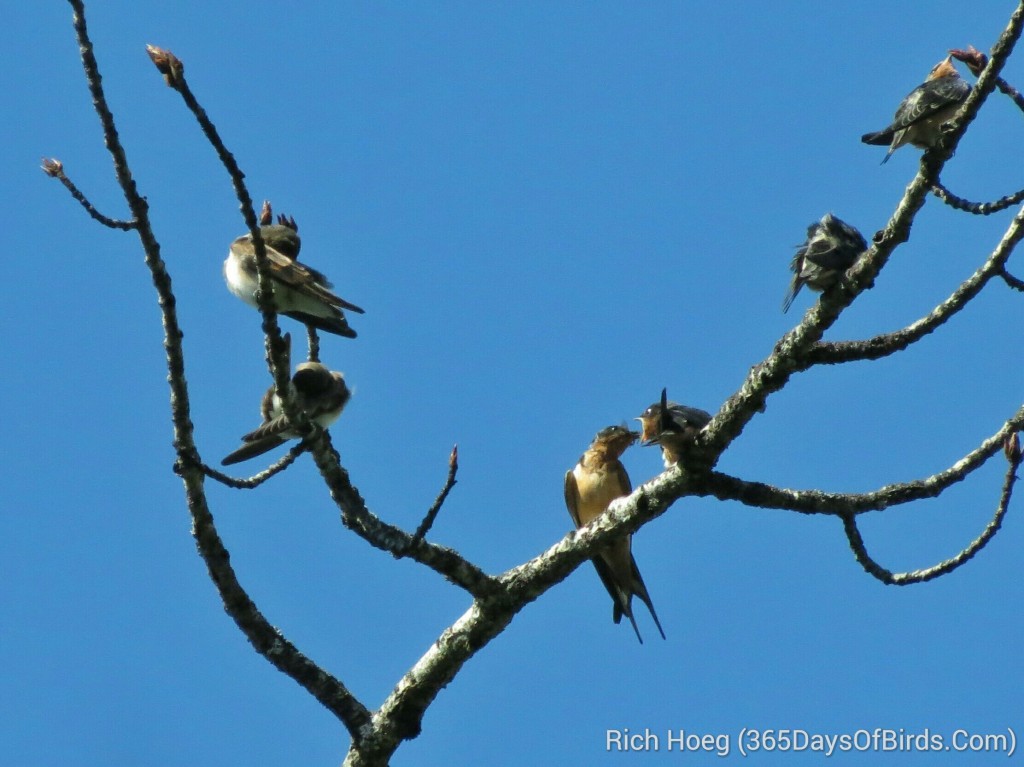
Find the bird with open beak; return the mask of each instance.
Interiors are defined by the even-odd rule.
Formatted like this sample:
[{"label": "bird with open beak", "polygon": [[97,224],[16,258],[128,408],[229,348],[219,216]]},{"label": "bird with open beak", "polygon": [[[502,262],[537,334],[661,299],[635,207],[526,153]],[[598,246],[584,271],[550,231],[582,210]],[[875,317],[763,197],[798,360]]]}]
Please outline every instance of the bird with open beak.
[{"label": "bird with open beak", "polygon": [[[637,440],[639,434],[622,426],[610,426],[599,432],[573,469],[566,473],[564,487],[566,506],[577,529],[587,524],[604,512],[613,500],[628,495],[632,490],[628,474],[619,459],[625,450]],[[613,621],[618,624],[624,614],[629,619],[639,641],[643,643],[632,609],[632,596],[637,596],[647,607],[663,639],[665,635],[648,592],[631,551],[631,534],[626,534],[601,549],[592,559],[601,580],[613,601]]]},{"label": "bird with open beak", "polygon": [[657,444],[661,447],[665,469],[673,466],[679,461],[683,445],[692,442],[694,438],[712,418],[711,414],[703,410],[668,401],[666,389],[662,389],[660,401],[647,407],[638,419],[642,424],[641,443],[646,446]]},{"label": "bird with open beak", "polygon": [[971,89],[970,84],[963,80],[951,62],[951,56],[947,56],[932,69],[925,81],[906,96],[897,108],[892,123],[880,131],[864,134],[861,140],[865,144],[889,146],[888,152],[881,162],[885,163],[896,149],[908,143],[919,148],[926,149],[936,146],[943,137],[942,125],[953,117],[958,107],[969,96]]}]

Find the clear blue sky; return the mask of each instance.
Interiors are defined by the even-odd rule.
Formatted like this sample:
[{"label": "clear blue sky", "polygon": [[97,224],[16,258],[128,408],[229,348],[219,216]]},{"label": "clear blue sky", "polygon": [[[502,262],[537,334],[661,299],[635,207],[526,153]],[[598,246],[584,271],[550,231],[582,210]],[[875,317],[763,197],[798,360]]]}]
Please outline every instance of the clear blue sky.
[{"label": "clear blue sky", "polygon": [[[695,3],[439,3],[93,2],[88,17],[109,98],[177,291],[197,441],[214,463],[258,422],[257,402],[267,383],[258,315],[226,292],[220,270],[229,242],[244,230],[228,178],[177,95],[165,87],[144,53],[146,42],[170,48],[246,173],[252,194],[299,220],[305,260],[330,274],[342,295],[368,310],[353,320],[359,340],[324,338],[323,360],[344,372],[356,395],[331,434],[354,481],[377,515],[412,530],[443,482],[449,448],[459,443],[462,472],[431,537],[497,573],[542,552],[569,529],[561,478],[599,428],[637,416],[666,385],[673,399],[714,411],[815,298],[802,292],[788,316],[780,313],[792,253],[809,223],[830,210],[870,235],[882,226],[917,168],[917,150],[901,149],[888,164],[858,136],[886,125],[897,103],[951,47],[990,48],[1010,16],[1012,2],[915,4],[787,2],[766,7]],[[10,765],[338,764],[349,742],[344,729],[301,689],[254,653],[222,609],[195,549],[172,450],[159,314],[136,236],[98,227],[37,164],[52,155],[106,214],[126,216],[80,69],[66,2],[11,4],[1,74],[0,169],[8,212],[3,345],[9,401],[4,441],[0,598],[0,749]],[[736,735],[741,726],[850,734],[862,728],[1024,733],[1020,497],[999,536],[970,565],[929,585],[884,588],[856,565],[837,521],[689,498],[637,534],[633,548],[669,638],[662,642],[641,608],[642,647],[627,625],[613,626],[608,596],[589,564],[527,609],[437,697],[419,738],[399,749],[393,764],[679,764],[679,753],[606,754],[608,728]],[[993,284],[971,309],[898,359],[808,372],[775,397],[722,460],[723,471],[785,486],[859,492],[941,470],[975,446],[1021,404],[1022,299]],[[433,573],[370,549],[343,527],[307,457],[254,493],[208,485],[212,508],[240,578],[273,624],[374,708],[469,600]],[[909,242],[828,336],[855,339],[907,325],[948,295],[992,250],[1013,212],[977,219],[928,201]],[[1000,458],[938,500],[862,518],[869,549],[892,570],[929,566],[958,552],[991,518],[1005,464]],[[1021,114],[997,95],[968,134],[944,178],[963,195],[987,200],[1020,188]],[[661,471],[656,450],[635,448],[624,459],[635,484]],[[770,754],[758,764],[811,763],[810,755]],[[899,754],[890,764],[935,764],[935,755]],[[834,764],[875,764],[876,754],[844,754]],[[1024,57],[1007,67],[1008,80],[1024,87]],[[995,764],[995,754],[948,763]]]}]

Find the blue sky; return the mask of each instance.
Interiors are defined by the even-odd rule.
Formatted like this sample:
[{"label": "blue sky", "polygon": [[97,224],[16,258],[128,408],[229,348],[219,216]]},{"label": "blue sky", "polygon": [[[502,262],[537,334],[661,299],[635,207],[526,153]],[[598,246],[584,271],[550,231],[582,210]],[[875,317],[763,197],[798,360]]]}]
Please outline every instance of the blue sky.
[{"label": "blue sky", "polygon": [[[356,485],[379,516],[412,530],[444,481],[448,450],[458,442],[462,471],[431,536],[495,573],[535,556],[569,530],[561,478],[599,428],[637,416],[667,385],[670,397],[714,412],[815,299],[805,290],[783,316],[789,261],[808,224],[830,210],[869,236],[883,225],[917,168],[917,150],[901,149],[888,164],[858,136],[885,125],[900,100],[952,46],[989,49],[1007,22],[1012,3],[928,4],[789,2],[763,7],[688,3],[297,3],[93,3],[88,17],[108,96],[176,288],[198,444],[213,464],[258,422],[258,399],[267,385],[258,315],[226,292],[220,270],[229,242],[244,231],[228,179],[177,95],[165,87],[144,53],[146,42],[170,48],[246,173],[252,195],[299,220],[305,260],[329,274],[344,297],[366,308],[356,341],[325,337],[322,359],[345,374],[356,395],[331,434]],[[37,164],[52,155],[104,213],[126,215],[82,75],[65,2],[12,5],[0,82],[8,118],[0,123],[0,160],[9,211],[4,352],[14,399],[4,438],[0,746],[11,764],[338,764],[349,742],[344,729],[299,687],[256,655],[222,609],[195,550],[173,457],[159,314],[136,237],[98,227]],[[613,626],[609,599],[589,564],[525,610],[434,702],[420,737],[399,749],[393,764],[677,764],[679,753],[607,754],[607,729],[732,735],[743,726],[844,734],[873,728],[1023,732],[1019,502],[994,541],[969,565],[928,585],[885,588],[855,564],[838,521],[687,498],[637,534],[633,548],[669,638],[662,643],[641,607],[642,647],[627,625]],[[942,470],[995,430],[1021,403],[1021,297],[993,284],[969,310],[898,358],[807,372],[774,397],[721,461],[723,471],[784,486],[858,492]],[[273,624],[374,708],[469,600],[433,573],[372,550],[342,527],[308,457],[256,492],[207,485],[212,508],[240,579]],[[827,337],[856,339],[904,326],[947,296],[993,249],[1013,212],[976,219],[929,201],[874,289],[861,296]],[[870,551],[891,570],[926,567],[954,554],[983,530],[994,509],[1005,463],[999,458],[938,500],[861,518]],[[1021,116],[1005,97],[993,96],[943,175],[954,191],[988,200],[1018,189]],[[636,485],[661,471],[656,450],[633,448],[624,460]],[[813,757],[774,753],[760,764],[806,763]],[[934,763],[932,754],[899,754],[893,764]],[[849,753],[831,761],[871,765],[876,755]],[[1019,56],[1004,75],[1024,87]]]}]

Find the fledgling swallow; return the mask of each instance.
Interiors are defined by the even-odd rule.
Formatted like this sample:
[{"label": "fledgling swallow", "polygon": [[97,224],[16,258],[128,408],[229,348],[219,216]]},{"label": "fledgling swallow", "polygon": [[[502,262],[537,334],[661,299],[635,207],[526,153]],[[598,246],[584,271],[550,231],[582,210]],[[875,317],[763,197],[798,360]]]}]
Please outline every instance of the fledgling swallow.
[{"label": "fledgling swallow", "polygon": [[[320,272],[298,261],[301,242],[294,220],[279,215],[279,224],[261,224],[260,231],[265,244],[274,297],[278,312],[319,330],[355,339],[356,333],[349,325],[342,311],[346,309],[362,314],[363,309],[344,300],[331,291],[332,283]],[[223,270],[229,290],[249,305],[258,308],[256,300],[257,278],[255,251],[250,232],[232,241]]]},{"label": "fledgling swallow", "polygon": [[[619,459],[623,452],[636,441],[639,435],[623,426],[610,426],[600,431],[573,469],[566,473],[564,487],[566,506],[577,529],[590,522],[606,510],[611,501],[629,494],[632,489],[628,474]],[[631,534],[627,534],[600,550],[592,560],[602,582],[613,600],[613,620],[618,625],[623,615],[629,618],[639,641],[643,643],[632,609],[632,598],[635,594],[648,608],[663,639],[665,635],[646,587],[631,552]]]},{"label": "fledgling swallow", "polygon": [[904,98],[897,109],[891,124],[880,131],[864,134],[861,139],[863,143],[874,145],[888,145],[889,149],[882,163],[886,162],[896,149],[908,143],[918,148],[927,149],[936,145],[944,135],[940,126],[952,118],[957,108],[968,96],[971,90],[970,84],[963,80],[951,62],[951,56],[947,56],[932,69],[925,81]]},{"label": "fledgling swallow", "polygon": [[867,248],[867,242],[857,229],[828,213],[819,221],[808,226],[806,240],[798,249],[792,260],[790,268],[794,275],[782,306],[783,313],[788,311],[795,297],[803,285],[820,292],[835,284]]},{"label": "fledgling swallow", "polygon": [[[319,426],[326,428],[337,420],[351,396],[342,373],[330,370],[319,362],[303,362],[297,366],[290,382],[290,390],[298,409]],[[281,401],[272,385],[263,396],[260,409],[263,422],[260,426],[242,437],[243,445],[221,460],[222,465],[231,465],[260,455],[300,435],[293,430],[291,423],[283,411]],[[290,352],[290,337],[286,335],[285,339]]]},{"label": "fledgling swallow", "polygon": [[642,424],[641,443],[646,446],[658,444],[661,448],[665,468],[669,468],[679,462],[683,445],[692,442],[694,438],[712,418],[711,414],[703,410],[668,401],[666,389],[662,389],[660,401],[647,407],[638,419]]}]

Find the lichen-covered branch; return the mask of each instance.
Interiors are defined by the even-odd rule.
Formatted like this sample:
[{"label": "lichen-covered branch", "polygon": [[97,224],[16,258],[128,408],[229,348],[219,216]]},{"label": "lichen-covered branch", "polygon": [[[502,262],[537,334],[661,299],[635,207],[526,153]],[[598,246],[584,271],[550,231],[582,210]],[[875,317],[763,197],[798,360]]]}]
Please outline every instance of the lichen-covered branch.
[{"label": "lichen-covered branch", "polygon": [[102,88],[102,81],[87,28],[83,1],[68,0],[73,10],[73,23],[80,49],[84,72],[103,129],[106,146],[113,158],[116,176],[133,216],[158,297],[165,331],[164,344],[171,390],[171,408],[179,472],[184,484],[197,547],[222,598],[225,608],[255,648],[276,667],[304,687],[327,708],[337,715],[355,738],[368,720],[367,710],[341,683],[314,664],[285,639],[259,612],[237,580],[206,503],[203,472],[194,463],[198,452],[195,447],[181,341],[182,334],[177,318],[171,280],[160,254],[160,248],[152,229],[146,201],[138,192]]},{"label": "lichen-covered branch", "polygon": [[452,448],[449,458],[449,467],[445,484],[426,514],[423,520],[412,537],[411,546],[415,546],[418,542],[424,538],[431,528],[445,500],[456,482],[456,476],[458,468],[458,452],[457,445]]},{"label": "lichen-covered branch", "polygon": [[[856,559],[869,574],[886,584],[903,586],[926,582],[951,572],[967,562],[983,549],[1001,528],[1003,519],[1007,511],[1017,477],[1016,472],[1020,463],[1019,442],[1015,457],[1011,456],[1008,450],[1009,465],[1006,473],[995,513],[980,535],[958,554],[931,567],[907,572],[894,573],[883,567],[868,554],[865,543],[856,523],[856,517],[850,513],[841,515],[846,536]],[[1007,439],[1007,443],[1016,442],[1016,432]]]},{"label": "lichen-covered branch", "polygon": [[922,479],[887,485],[874,491],[862,493],[836,493],[817,490],[800,490],[775,487],[764,483],[744,480],[719,472],[695,473],[689,478],[688,489],[692,494],[703,496],[709,495],[722,500],[738,501],[748,506],[795,511],[802,513],[853,516],[870,511],[878,511],[916,501],[937,497],[950,486],[961,481],[983,465],[1003,448],[1006,440],[1024,428],[1024,405],[998,431],[946,469]]},{"label": "lichen-covered branch", "polygon": [[818,364],[835,364],[858,360],[876,360],[902,350],[935,330],[960,311],[995,277],[1005,274],[1005,264],[1024,235],[1024,210],[1020,210],[1014,218],[1000,242],[986,261],[945,300],[924,317],[899,330],[860,341],[826,342],[820,341],[809,348],[803,358],[807,367]]}]

